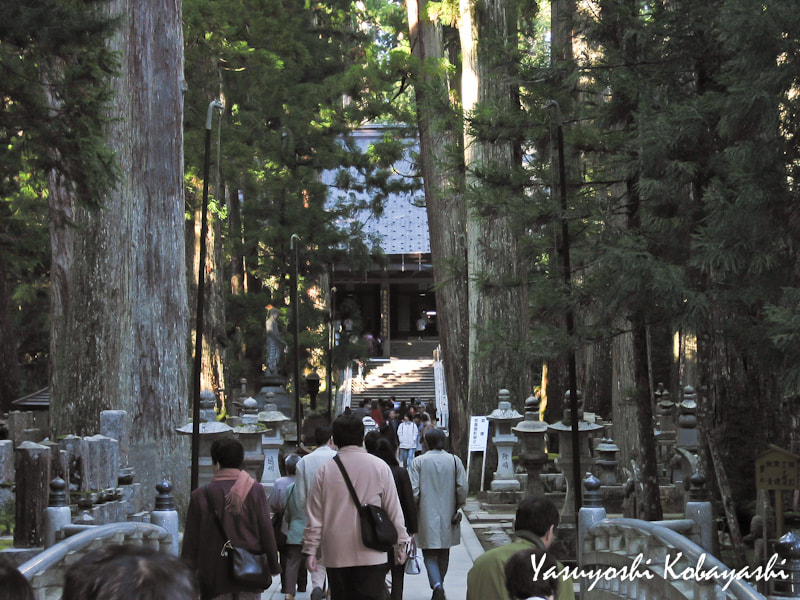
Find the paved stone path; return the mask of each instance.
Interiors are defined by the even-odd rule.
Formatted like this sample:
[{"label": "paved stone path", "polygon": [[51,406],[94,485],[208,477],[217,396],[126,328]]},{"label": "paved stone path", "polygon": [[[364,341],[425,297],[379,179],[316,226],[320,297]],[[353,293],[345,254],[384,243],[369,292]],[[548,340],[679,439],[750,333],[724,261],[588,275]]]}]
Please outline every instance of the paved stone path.
[{"label": "paved stone path", "polygon": [[[451,548],[450,563],[444,586],[446,592],[447,600],[466,600],[466,580],[467,574],[475,559],[484,551],[468,520],[462,518],[461,527],[462,543]],[[432,593],[423,567],[423,572],[418,575],[406,575],[405,579],[403,600],[430,600]],[[262,595],[262,600],[283,600],[284,596],[280,591],[280,579],[276,578],[273,586]],[[310,600],[310,591],[297,595],[295,600]]]}]

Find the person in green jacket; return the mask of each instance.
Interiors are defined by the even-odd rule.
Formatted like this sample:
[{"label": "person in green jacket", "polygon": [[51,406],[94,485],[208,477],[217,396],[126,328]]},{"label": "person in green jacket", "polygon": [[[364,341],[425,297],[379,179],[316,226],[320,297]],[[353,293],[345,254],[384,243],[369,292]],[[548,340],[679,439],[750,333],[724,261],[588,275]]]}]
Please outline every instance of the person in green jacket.
[{"label": "person in green jacket", "polygon": [[[547,550],[554,538],[559,519],[558,510],[551,500],[544,497],[527,497],[521,501],[517,508],[515,520],[515,533],[511,543],[489,550],[476,559],[467,576],[467,593],[466,600],[511,600],[507,590],[504,569],[506,562],[517,552],[534,548]],[[559,581],[557,600],[575,600],[572,578]]]}]

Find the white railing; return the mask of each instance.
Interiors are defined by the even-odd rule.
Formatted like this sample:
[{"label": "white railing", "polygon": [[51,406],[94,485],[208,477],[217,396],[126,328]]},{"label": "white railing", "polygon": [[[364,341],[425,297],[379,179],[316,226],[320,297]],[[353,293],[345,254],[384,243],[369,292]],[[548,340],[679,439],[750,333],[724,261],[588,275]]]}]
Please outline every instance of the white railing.
[{"label": "white railing", "polygon": [[[583,549],[580,569],[583,575],[581,583],[583,600],[765,600],[764,596],[758,592],[743,578],[746,574],[741,571],[733,571],[716,558],[674,528],[665,526],[670,522],[649,522],[636,519],[619,518],[603,520],[589,527],[583,538]],[[679,520],[676,524],[683,524],[688,520]]]},{"label": "white railing", "polygon": [[441,346],[438,346],[433,354],[433,362],[435,389],[435,398],[438,426],[443,429],[449,429],[449,407],[446,386],[446,382],[442,357]]}]

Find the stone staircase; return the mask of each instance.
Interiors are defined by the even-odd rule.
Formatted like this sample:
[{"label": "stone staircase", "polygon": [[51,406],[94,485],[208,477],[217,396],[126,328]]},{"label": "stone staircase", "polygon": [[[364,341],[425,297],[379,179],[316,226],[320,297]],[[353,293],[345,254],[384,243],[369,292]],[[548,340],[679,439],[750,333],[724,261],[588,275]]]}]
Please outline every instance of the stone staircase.
[{"label": "stone staircase", "polygon": [[394,396],[397,401],[407,400],[414,398],[426,401],[433,399],[435,395],[435,385],[433,365],[433,359],[417,359],[393,358],[389,360],[372,360],[369,364],[370,368],[362,379],[355,378],[352,380],[351,397],[351,406],[358,406],[361,400],[386,399]]}]

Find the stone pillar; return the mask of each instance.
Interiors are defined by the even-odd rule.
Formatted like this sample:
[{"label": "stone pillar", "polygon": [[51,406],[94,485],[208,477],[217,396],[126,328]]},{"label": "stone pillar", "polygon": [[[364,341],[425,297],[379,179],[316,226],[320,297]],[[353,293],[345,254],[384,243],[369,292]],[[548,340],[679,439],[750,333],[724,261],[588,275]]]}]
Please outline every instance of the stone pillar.
[{"label": "stone pillar", "polygon": [[498,457],[498,465],[489,488],[494,492],[518,492],[521,487],[519,481],[515,476],[512,458],[514,447],[517,443],[517,438],[511,431],[512,426],[524,417],[513,409],[510,401],[510,392],[504,388],[498,391],[498,407],[487,417],[495,426],[492,441],[497,449]]},{"label": "stone pillar", "polygon": [[264,426],[256,422],[252,424],[244,424],[239,426],[233,427],[234,434],[243,445],[245,454],[244,461],[244,467],[251,476],[257,481],[261,481],[263,475],[264,465],[264,454],[262,448],[262,435],[264,431]]},{"label": "stone pillar", "polygon": [[713,555],[718,556],[717,540],[712,506],[705,488],[705,479],[699,472],[695,472],[689,479],[690,488],[685,506],[685,518],[695,521],[699,536],[697,543],[705,550]]},{"label": "stone pillar", "polygon": [[130,439],[131,437],[129,419],[127,411],[121,410],[105,410],[100,412],[100,435],[118,440],[119,464],[120,468],[127,467],[129,462]]},{"label": "stone pillar", "polygon": [[119,461],[119,442],[115,439],[100,434],[92,436],[84,437],[81,445],[82,465],[82,482],[81,491],[98,491],[110,488],[116,488],[118,479]]},{"label": "stone pillar", "polygon": [[287,416],[278,410],[276,405],[268,403],[264,405],[264,410],[258,414],[258,422],[262,423],[266,428],[262,434],[261,444],[264,457],[264,466],[261,479],[261,483],[268,491],[280,476],[279,463],[279,454],[284,442],[282,434],[282,424],[291,420]]},{"label": "stone pillar", "polygon": [[154,508],[151,514],[151,523],[160,526],[169,532],[171,537],[171,542],[169,548],[160,547],[161,551],[166,551],[176,556],[179,554],[179,520],[177,511],[175,508],[174,498],[171,493],[173,488],[172,483],[166,480],[162,480],[156,487],[158,493],[155,499]]},{"label": "stone pillar", "polygon": [[0,440],[0,486],[12,486],[15,481],[14,456],[14,443],[10,440]]},{"label": "stone pillar", "polygon": [[44,446],[30,442],[23,442],[15,448],[16,494],[16,525],[14,533],[14,546],[20,548],[40,547],[43,543],[44,527],[44,513],[48,500],[50,473],[50,449]]},{"label": "stone pillar", "polygon": [[67,484],[62,478],[58,477],[52,480],[49,485],[50,489],[49,504],[45,511],[44,520],[44,532],[43,536],[44,548],[48,548],[54,545],[57,540],[57,535],[60,530],[71,523],[71,510],[69,506]]},{"label": "stone pillar", "polygon": [[587,530],[593,525],[605,519],[607,514],[602,501],[601,482],[589,472],[583,482],[584,490],[584,501],[578,516],[578,536],[577,540],[578,564],[582,566],[582,556],[584,549],[584,537]]}]

